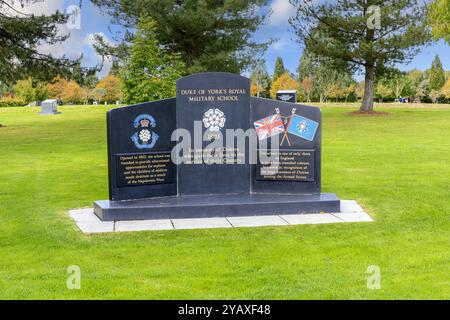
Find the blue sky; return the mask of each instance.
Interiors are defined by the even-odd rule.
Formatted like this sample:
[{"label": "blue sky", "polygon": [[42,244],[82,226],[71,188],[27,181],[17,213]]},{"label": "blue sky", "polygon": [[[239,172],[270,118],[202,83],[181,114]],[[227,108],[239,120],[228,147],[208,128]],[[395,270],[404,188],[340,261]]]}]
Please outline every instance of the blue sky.
[{"label": "blue sky", "polygon": [[[92,46],[92,35],[99,32],[112,41],[113,35],[110,29],[115,32],[122,29],[111,24],[110,17],[103,13],[88,0],[84,0],[81,10],[81,29],[70,30],[65,27],[61,32],[70,33],[70,38],[65,43],[51,47],[43,46],[43,51],[58,55],[64,54],[71,58],[79,57],[83,53],[83,65],[92,66],[100,62],[100,58],[96,54]],[[289,17],[295,13],[288,0],[272,0],[269,6],[273,12],[270,18],[262,28],[255,34],[254,39],[258,41],[265,41],[270,38],[278,39],[266,52],[265,57],[269,73],[273,72],[275,61],[278,56],[282,57],[286,68],[295,73],[302,53],[302,48],[295,40],[295,36],[291,30],[288,21]],[[435,55],[439,54],[445,69],[450,71],[450,46],[441,41],[425,48],[410,64],[398,66],[400,69],[407,70],[415,68],[422,70],[429,68]],[[79,0],[52,0],[29,7],[25,10],[39,14],[54,12],[55,10],[66,11],[69,5],[79,5]],[[108,73],[110,62],[106,61],[104,68],[98,76],[103,76]]]}]

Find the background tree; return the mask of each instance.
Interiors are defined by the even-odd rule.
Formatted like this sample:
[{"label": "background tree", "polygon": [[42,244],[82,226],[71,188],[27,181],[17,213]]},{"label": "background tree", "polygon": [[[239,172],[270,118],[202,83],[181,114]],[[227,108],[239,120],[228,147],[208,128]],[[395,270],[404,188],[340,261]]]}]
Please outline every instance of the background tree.
[{"label": "background tree", "polygon": [[103,100],[108,102],[109,103],[115,103],[116,101],[120,101],[122,98],[122,84],[121,79],[111,74],[100,80],[96,87],[96,89],[104,89],[104,94],[102,98]]},{"label": "background tree", "polygon": [[31,77],[28,78],[23,80],[21,80],[17,81],[13,88],[16,97],[22,98],[26,103],[29,103],[35,100],[35,89],[33,86],[33,82]]},{"label": "background tree", "polygon": [[66,83],[61,99],[66,103],[72,103],[74,104],[84,102],[84,91],[79,84],[75,81],[71,80]]},{"label": "background tree", "polygon": [[289,21],[301,41],[310,52],[318,56],[330,59],[334,64],[336,68],[354,71],[363,70],[365,74],[365,91],[360,111],[365,112],[372,111],[376,77],[382,75],[386,66],[407,61],[415,56],[421,46],[428,42],[430,38],[425,19],[417,19],[411,18],[425,16],[427,6],[418,0],[337,0],[329,3],[307,0],[290,0],[297,9],[297,14]]},{"label": "background tree", "polygon": [[67,40],[67,35],[61,35],[58,31],[58,26],[67,22],[67,16],[57,12],[51,15],[45,16],[37,16],[23,13],[13,7],[14,3],[19,3],[24,6],[37,2],[44,2],[44,0],[0,0],[0,81],[7,83],[13,83],[17,80],[32,76],[36,79],[50,80],[57,74],[67,73],[69,69],[73,66],[73,62],[64,58],[59,59],[38,52],[38,45],[59,43]]},{"label": "background tree", "polygon": [[442,88],[446,81],[446,76],[440,59],[438,55],[436,55],[429,72],[430,88],[432,90],[438,91]]},{"label": "background tree", "polygon": [[332,68],[326,63],[321,62],[317,62],[314,69],[312,76],[314,89],[315,93],[319,96],[319,100],[321,103],[325,102],[330,93],[338,79],[339,73],[338,71]]},{"label": "background tree", "polygon": [[35,97],[34,97],[38,105],[40,105],[42,101],[48,99],[48,95],[47,84],[43,82],[38,82],[35,87]]},{"label": "background tree", "polygon": [[433,37],[435,40],[442,39],[446,40],[450,45],[450,0],[435,0],[430,3],[429,9],[429,19],[432,30]]},{"label": "background tree", "polygon": [[48,84],[47,87],[48,94],[50,98],[55,99],[60,99],[64,96],[65,92],[65,89],[68,83],[68,81],[60,76],[57,76],[57,77],[53,79],[53,81]]},{"label": "background tree", "polygon": [[94,88],[90,93],[90,98],[91,98],[97,102],[100,103],[102,102],[106,93],[106,90],[103,88]]},{"label": "background tree", "polygon": [[[154,29],[157,41],[166,48],[169,53],[176,54],[180,53],[181,57],[187,68],[185,72],[190,73],[205,71],[224,71],[239,73],[250,66],[255,56],[267,47],[267,43],[263,44],[256,44],[252,39],[253,34],[266,18],[260,14],[260,7],[267,4],[268,0],[189,0],[185,1],[173,0],[93,0],[92,2],[111,15],[115,22],[131,29],[136,27],[141,16],[151,18],[155,23]],[[120,60],[127,56],[126,44],[131,38],[129,34],[124,36],[124,44],[119,51],[100,45],[107,52],[113,54]]]},{"label": "background tree", "polygon": [[138,29],[134,39],[130,58],[126,63],[121,74],[123,82],[123,91],[124,101],[128,103],[138,103],[172,97],[176,95],[176,81],[184,74],[185,67],[179,54],[169,52],[159,45],[155,35],[156,29],[155,23],[152,20],[144,19],[138,25]]},{"label": "background tree", "polygon": [[15,96],[19,98],[27,103],[30,103],[35,101],[38,105],[48,97],[48,92],[46,87],[46,83],[34,81],[30,76],[29,78],[22,80],[17,81],[13,88]]},{"label": "background tree", "polygon": [[270,89],[271,98],[275,99],[276,97],[276,93],[280,90],[299,90],[299,83],[287,72],[286,72],[282,75],[275,81],[272,84],[271,91]]},{"label": "background tree", "polygon": [[417,98],[419,102],[426,101],[430,94],[430,89],[429,80],[427,79],[423,79],[425,80],[421,81],[416,90],[416,92]]},{"label": "background tree", "polygon": [[275,65],[274,73],[273,77],[273,81],[275,81],[281,76],[285,74],[287,70],[285,69],[283,60],[281,57],[277,57]]},{"label": "background tree", "polygon": [[95,68],[84,68],[82,67],[80,62],[78,60],[70,70],[71,72],[68,78],[68,80],[72,80],[76,81],[79,85],[83,87],[94,88],[98,81],[98,79],[96,75],[96,71],[99,71]]},{"label": "background tree", "polygon": [[313,73],[314,68],[314,64],[312,56],[306,52],[306,49],[300,58],[298,69],[297,67],[298,78],[300,81],[305,78],[311,78]]},{"label": "background tree", "polygon": [[307,102],[311,102],[312,97],[314,89],[313,83],[310,77],[304,77],[301,83],[301,90],[302,90],[304,95],[306,98]]},{"label": "background tree", "polygon": [[446,82],[442,89],[442,93],[446,99],[450,99],[450,77]]},{"label": "background tree", "polygon": [[255,92],[254,96],[265,98],[270,98],[270,88],[272,82],[268,73],[266,69],[266,62],[264,59],[260,59],[256,64],[256,65],[250,76]]}]

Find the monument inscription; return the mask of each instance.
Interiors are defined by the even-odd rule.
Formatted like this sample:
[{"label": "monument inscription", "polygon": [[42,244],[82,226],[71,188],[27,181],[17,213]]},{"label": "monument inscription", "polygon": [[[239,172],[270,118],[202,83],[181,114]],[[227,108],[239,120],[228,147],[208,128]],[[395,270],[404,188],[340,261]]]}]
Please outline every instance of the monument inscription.
[{"label": "monument inscription", "polygon": [[118,169],[118,187],[126,187],[146,185],[171,184],[176,182],[176,167],[171,160],[171,155],[170,151],[165,153],[155,153],[133,154],[125,154],[116,156],[118,163],[117,165]]},{"label": "monument inscription", "polygon": [[227,130],[248,130],[250,113],[250,80],[237,75],[225,73],[205,73],[190,76],[179,80],[177,84],[177,127],[185,129],[192,135],[193,139],[190,149],[179,155],[184,160],[178,167],[178,191],[180,195],[214,194],[233,193],[248,193],[250,188],[250,166],[246,160],[248,153],[248,148],[231,142],[227,136]]},{"label": "monument inscription", "polygon": [[261,181],[279,181],[312,182],[315,180],[314,174],[315,150],[293,150],[281,150],[277,151],[261,150],[268,155],[267,160],[259,160],[256,169],[256,180]]}]

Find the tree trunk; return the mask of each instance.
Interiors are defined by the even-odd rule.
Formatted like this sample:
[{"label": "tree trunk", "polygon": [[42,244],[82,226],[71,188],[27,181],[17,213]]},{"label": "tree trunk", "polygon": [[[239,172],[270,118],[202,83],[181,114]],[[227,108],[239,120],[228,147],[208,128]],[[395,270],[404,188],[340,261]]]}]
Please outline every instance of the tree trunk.
[{"label": "tree trunk", "polygon": [[374,100],[375,78],[375,68],[372,66],[366,66],[365,75],[365,90],[363,100],[360,109],[361,112],[368,112],[373,111],[374,107]]}]

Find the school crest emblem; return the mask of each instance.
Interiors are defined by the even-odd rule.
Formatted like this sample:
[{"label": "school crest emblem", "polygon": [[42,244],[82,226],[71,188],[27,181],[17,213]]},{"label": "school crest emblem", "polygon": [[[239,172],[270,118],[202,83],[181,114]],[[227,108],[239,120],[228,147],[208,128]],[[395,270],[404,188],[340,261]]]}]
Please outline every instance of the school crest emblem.
[{"label": "school crest emblem", "polygon": [[203,117],[203,123],[206,129],[207,129],[212,132],[219,132],[225,126],[226,120],[225,114],[219,109],[215,108],[211,108],[206,112],[205,113]]},{"label": "school crest emblem", "polygon": [[154,148],[160,136],[153,130],[156,128],[156,120],[152,116],[147,114],[144,114],[139,116],[135,119],[133,124],[136,129],[140,129],[130,138],[138,149],[150,149]]}]

